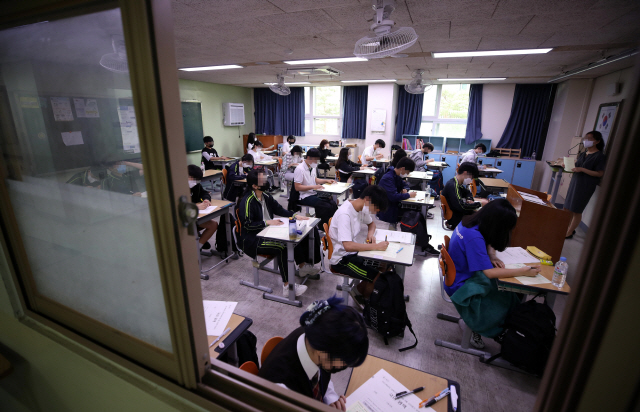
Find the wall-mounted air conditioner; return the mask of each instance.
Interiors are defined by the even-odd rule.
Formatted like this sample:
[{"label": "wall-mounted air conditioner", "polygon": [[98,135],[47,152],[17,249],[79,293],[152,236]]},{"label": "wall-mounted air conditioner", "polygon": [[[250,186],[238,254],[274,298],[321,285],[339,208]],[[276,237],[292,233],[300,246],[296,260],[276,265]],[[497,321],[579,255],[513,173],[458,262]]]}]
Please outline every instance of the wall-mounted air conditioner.
[{"label": "wall-mounted air conditioner", "polygon": [[245,125],[244,104],[240,103],[223,103],[223,122],[224,126],[236,126]]}]

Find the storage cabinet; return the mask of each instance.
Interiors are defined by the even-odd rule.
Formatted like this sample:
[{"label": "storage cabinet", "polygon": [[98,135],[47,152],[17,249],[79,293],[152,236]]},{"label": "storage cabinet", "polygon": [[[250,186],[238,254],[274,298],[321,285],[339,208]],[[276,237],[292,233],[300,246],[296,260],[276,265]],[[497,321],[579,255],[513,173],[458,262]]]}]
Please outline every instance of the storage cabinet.
[{"label": "storage cabinet", "polygon": [[442,170],[443,179],[444,185],[448,181],[455,176],[458,160],[458,155],[452,155],[442,154],[440,160],[445,162],[450,166]]},{"label": "storage cabinet", "polygon": [[530,189],[532,182],[534,174],[536,162],[532,160],[515,160],[515,165],[512,179],[510,183],[512,184]]},{"label": "storage cabinet", "polygon": [[512,184],[512,179],[513,177],[516,160],[512,159],[496,158],[494,160],[494,167],[503,171],[497,177],[502,179]]}]

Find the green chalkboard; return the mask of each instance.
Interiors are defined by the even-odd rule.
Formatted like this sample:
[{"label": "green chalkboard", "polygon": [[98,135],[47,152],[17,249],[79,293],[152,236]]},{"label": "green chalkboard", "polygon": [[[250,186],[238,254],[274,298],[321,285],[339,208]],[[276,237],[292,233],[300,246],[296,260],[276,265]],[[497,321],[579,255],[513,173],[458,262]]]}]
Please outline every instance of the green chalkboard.
[{"label": "green chalkboard", "polygon": [[204,135],[202,118],[201,103],[199,102],[182,102],[183,125],[187,152],[198,151],[203,148],[203,140]]}]

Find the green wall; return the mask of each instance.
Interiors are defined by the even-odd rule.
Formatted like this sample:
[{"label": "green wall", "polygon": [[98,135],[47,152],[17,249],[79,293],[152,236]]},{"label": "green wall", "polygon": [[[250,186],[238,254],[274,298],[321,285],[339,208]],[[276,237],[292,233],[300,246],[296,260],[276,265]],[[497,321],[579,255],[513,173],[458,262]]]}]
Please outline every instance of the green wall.
[{"label": "green wall", "polygon": [[[221,156],[243,156],[242,135],[252,132],[254,128],[254,118],[252,108],[252,95],[253,89],[241,87],[180,79],[179,84],[181,100],[195,100],[201,102],[202,110],[204,134],[214,137],[214,147]],[[223,104],[228,102],[235,103],[243,103],[245,107],[245,126],[223,126]],[[200,155],[188,155],[189,163],[200,164]]]}]

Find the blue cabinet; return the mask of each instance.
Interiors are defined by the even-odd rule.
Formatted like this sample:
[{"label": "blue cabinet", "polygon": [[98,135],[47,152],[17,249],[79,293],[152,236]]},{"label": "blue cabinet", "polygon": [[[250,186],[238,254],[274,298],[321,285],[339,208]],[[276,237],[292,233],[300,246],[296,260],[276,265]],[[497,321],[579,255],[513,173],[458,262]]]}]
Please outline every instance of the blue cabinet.
[{"label": "blue cabinet", "polygon": [[514,185],[520,186],[526,188],[531,188],[531,186],[534,174],[536,162],[531,160],[515,160],[515,165],[513,175],[511,182]]},{"label": "blue cabinet", "polygon": [[495,162],[495,158],[491,157],[487,157],[482,156],[478,157],[477,162],[478,165],[483,165],[493,167]]},{"label": "blue cabinet", "polygon": [[452,155],[442,154],[440,160],[445,162],[450,166],[442,170],[443,180],[444,184],[454,177],[456,171],[458,159],[458,155]]},{"label": "blue cabinet", "polygon": [[498,174],[496,178],[500,178],[510,183],[512,182],[515,167],[516,159],[512,159],[494,158],[494,167],[503,171],[503,172]]}]

